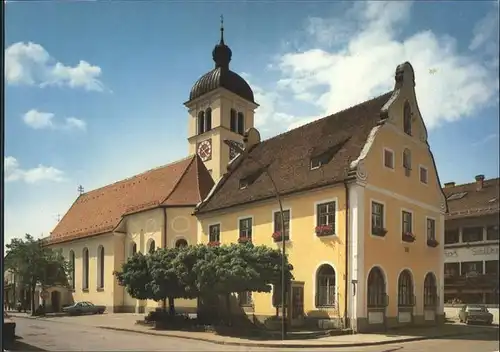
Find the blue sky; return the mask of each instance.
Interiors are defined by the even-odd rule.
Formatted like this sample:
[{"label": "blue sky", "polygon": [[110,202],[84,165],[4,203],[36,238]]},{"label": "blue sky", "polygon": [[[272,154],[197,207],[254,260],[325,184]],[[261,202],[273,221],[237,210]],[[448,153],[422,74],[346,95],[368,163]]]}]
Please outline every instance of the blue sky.
[{"label": "blue sky", "polygon": [[47,235],[76,198],[79,183],[89,190],[186,156],[187,152],[187,113],[182,103],[186,101],[191,87],[198,77],[212,68],[211,51],[219,36],[219,16],[224,13],[226,41],[233,51],[232,69],[248,79],[260,104],[256,118],[257,128],[268,137],[362,101],[391,89],[396,65],[409,60],[415,68],[417,97],[429,131],[431,145],[442,181],[470,182],[476,174],[483,173],[488,177],[498,177],[498,6],[496,2],[343,2],[177,2],[155,1],[111,2],[39,2],[24,1],[6,3],[6,76],[8,84],[6,94],[6,239],[27,233]]}]

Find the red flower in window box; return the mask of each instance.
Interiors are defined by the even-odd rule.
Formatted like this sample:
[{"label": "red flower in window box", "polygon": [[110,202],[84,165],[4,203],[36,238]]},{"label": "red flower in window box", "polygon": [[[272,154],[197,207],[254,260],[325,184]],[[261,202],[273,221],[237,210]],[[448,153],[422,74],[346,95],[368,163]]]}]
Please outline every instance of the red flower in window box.
[{"label": "red flower in window box", "polygon": [[220,242],[218,241],[209,241],[207,245],[211,247],[215,247],[220,246]]},{"label": "red flower in window box", "polygon": [[333,225],[318,225],[320,226],[316,226],[315,231],[316,235],[320,237],[322,236],[326,236],[333,235],[334,233]]},{"label": "red flower in window box", "polygon": [[[272,234],[272,239],[273,237],[274,242],[278,242],[282,241],[282,236],[281,231],[277,231]],[[285,240],[288,240],[288,236],[285,236]]]},{"label": "red flower in window box", "polygon": [[247,243],[252,242],[250,241],[252,240],[247,237],[239,237],[238,239],[238,243]]},{"label": "red flower in window box", "polygon": [[415,241],[416,240],[416,236],[413,233],[409,232],[404,232],[402,235],[402,240],[405,242],[410,242],[410,243]]}]

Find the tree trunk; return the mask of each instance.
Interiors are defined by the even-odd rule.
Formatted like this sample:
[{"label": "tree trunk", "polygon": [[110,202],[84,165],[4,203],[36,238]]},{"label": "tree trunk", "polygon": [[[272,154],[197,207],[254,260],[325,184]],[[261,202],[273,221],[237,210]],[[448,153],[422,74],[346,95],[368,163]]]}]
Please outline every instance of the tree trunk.
[{"label": "tree trunk", "polygon": [[162,311],[165,312],[167,311],[167,302],[166,304],[167,300],[166,299],[162,299]]},{"label": "tree trunk", "polygon": [[31,315],[34,315],[35,313],[35,296],[36,282],[35,284],[31,284],[30,290],[31,306]]},{"label": "tree trunk", "polygon": [[231,326],[232,324],[231,304],[231,295],[232,294],[228,293],[226,295],[226,301],[227,319],[228,325]]},{"label": "tree trunk", "polygon": [[175,308],[174,301],[174,297],[168,297],[169,311],[169,315],[170,315],[174,316],[175,314]]}]

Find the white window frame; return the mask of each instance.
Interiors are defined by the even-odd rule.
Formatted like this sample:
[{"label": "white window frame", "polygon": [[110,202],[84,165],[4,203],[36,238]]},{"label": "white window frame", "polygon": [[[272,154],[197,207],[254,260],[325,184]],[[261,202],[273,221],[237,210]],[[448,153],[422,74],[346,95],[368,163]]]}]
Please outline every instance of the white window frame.
[{"label": "white window frame", "polygon": [[[427,186],[429,182],[429,169],[423,165],[419,164],[419,179],[420,183]],[[423,168],[426,172],[426,182],[423,182],[421,178],[421,171]]]},{"label": "white window frame", "polygon": [[[339,293],[338,278],[339,276],[336,265],[330,261],[322,261],[317,264],[313,273],[312,302],[312,307],[317,310],[323,310],[321,311],[329,310],[333,310],[338,309],[339,305]],[[316,307],[317,281],[317,273],[320,267],[325,264],[330,265],[334,269],[335,275],[335,301],[333,307]]]},{"label": "white window frame", "polygon": [[372,230],[372,218],[373,210],[372,206],[374,202],[383,205],[383,210],[382,219],[384,228],[387,229],[386,216],[387,211],[386,206],[386,202],[382,201],[378,199],[370,198],[370,223],[369,221],[370,227],[370,237],[375,238],[381,240],[385,240],[386,236],[379,236],[373,235]]},{"label": "white window frame", "polygon": [[402,240],[403,228],[403,211],[411,214],[411,228],[412,232],[411,233],[415,235],[414,231],[415,229],[415,222],[414,211],[411,210],[406,208],[400,208],[400,215],[399,213],[400,221],[400,228],[399,226],[400,231],[399,234],[400,242],[404,244],[404,245],[413,244],[416,242],[406,242]]},{"label": "white window frame", "polygon": [[[292,211],[291,207],[287,207],[283,206],[283,212],[289,211],[289,237],[288,242],[292,241]],[[271,235],[274,233],[275,225],[275,214],[280,212],[282,211],[278,208],[279,209],[273,209],[272,212],[272,227],[270,235]],[[279,244],[281,241],[279,242],[275,242]]]},{"label": "white window frame", "polygon": [[[335,197],[334,198],[330,198],[314,202],[314,219],[313,221],[314,225],[313,230],[313,234],[314,238],[319,239],[338,237],[339,228],[338,215],[338,199],[339,198]],[[332,235],[318,237],[315,232],[315,229],[318,225],[318,209],[317,209],[319,204],[320,205],[331,202],[335,202],[335,223],[334,234]]]},{"label": "white window frame", "polygon": [[[391,171],[394,172],[396,167],[395,162],[395,154],[394,150],[391,149],[386,147],[383,147],[382,152],[382,164],[383,168]],[[386,166],[385,163],[385,155],[386,151],[391,153],[392,155],[392,168]]]},{"label": "white window frame", "polygon": [[[318,158],[317,157],[315,158],[311,158],[310,165],[310,169],[313,170],[318,169],[323,165],[322,161]],[[313,161],[317,161],[317,165],[313,165]]]},{"label": "white window frame", "polygon": [[237,218],[238,240],[240,238],[241,230],[240,225],[240,221],[242,220],[251,219],[251,232],[252,234],[251,239],[253,242],[254,228],[254,216],[252,215],[248,215],[246,216],[242,216]]},{"label": "white window frame", "polygon": [[210,241],[210,229],[212,226],[219,225],[219,243],[222,244],[222,227],[221,222],[215,222],[213,223],[207,224],[207,245]]},{"label": "white window frame", "polygon": [[427,225],[427,221],[429,220],[433,220],[434,222],[434,240],[438,241],[437,230],[437,222],[436,218],[428,216],[426,216],[425,219],[425,226],[426,242],[428,238],[428,234],[427,232],[428,230]]}]

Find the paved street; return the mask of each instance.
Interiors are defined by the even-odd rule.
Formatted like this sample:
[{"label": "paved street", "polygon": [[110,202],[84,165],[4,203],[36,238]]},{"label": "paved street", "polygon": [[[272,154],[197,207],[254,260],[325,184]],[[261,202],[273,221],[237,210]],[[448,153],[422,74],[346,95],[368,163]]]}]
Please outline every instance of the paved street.
[{"label": "paved street", "polygon": [[[17,325],[16,334],[21,337],[12,350],[33,351],[41,350],[52,351],[136,351],[140,350],[153,351],[282,351],[297,351],[300,349],[284,349],[252,348],[240,346],[227,346],[190,340],[167,337],[153,336],[135,333],[113,331],[87,326],[57,322],[57,319],[48,320],[15,319]],[[480,352],[491,352],[498,351],[498,328],[485,328],[485,333],[452,338],[393,344],[389,345],[365,347],[309,349],[310,350],[348,352],[360,351],[365,352],[411,352],[439,350],[439,352],[467,352],[471,351]]]}]

